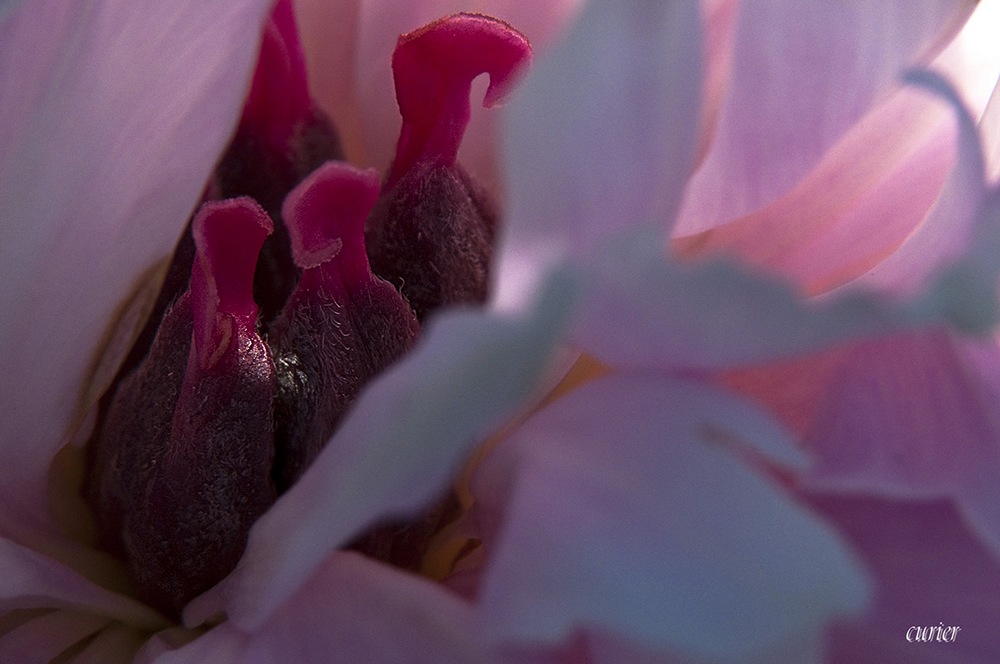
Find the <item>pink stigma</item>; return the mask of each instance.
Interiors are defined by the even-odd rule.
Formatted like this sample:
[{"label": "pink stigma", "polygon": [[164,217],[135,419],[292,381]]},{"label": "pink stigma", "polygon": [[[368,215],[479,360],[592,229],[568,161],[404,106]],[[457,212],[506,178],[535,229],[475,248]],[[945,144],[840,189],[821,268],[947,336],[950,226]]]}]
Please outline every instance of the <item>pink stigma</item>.
[{"label": "pink stigma", "polygon": [[206,203],[198,212],[193,222],[193,234],[197,252],[192,270],[190,290],[194,322],[193,336],[195,351],[203,370],[210,367],[212,358],[218,358],[220,344],[228,342],[228,333],[221,329],[223,316],[231,317],[250,330],[254,330],[258,309],[253,297],[253,278],[260,250],[264,241],[274,230],[273,223],[265,211],[250,197]]},{"label": "pink stigma", "polygon": [[314,172],[289,193],[282,208],[282,216],[289,230],[293,257],[296,265],[303,269],[302,284],[310,287],[310,281],[318,279],[329,285],[363,283],[372,279],[364,241],[364,223],[379,194],[379,175],[374,169],[360,170],[342,162],[329,162]]},{"label": "pink stigma", "polygon": [[297,29],[291,0],[278,0],[270,18],[265,27],[257,66],[240,124],[241,128],[265,139],[271,147],[283,153],[297,125],[306,122],[311,118],[312,106],[308,88],[304,57]]},{"label": "pink stigma", "polygon": [[395,157],[386,185],[389,189],[410,169],[418,163],[427,162],[445,166],[453,165],[471,113],[469,98],[472,80],[486,72],[491,79],[483,102],[486,108],[497,106],[511,89],[518,74],[531,63],[531,47],[526,38],[507,24],[487,16],[461,13],[441,19],[399,38],[392,62],[397,100],[402,118],[402,126]]}]

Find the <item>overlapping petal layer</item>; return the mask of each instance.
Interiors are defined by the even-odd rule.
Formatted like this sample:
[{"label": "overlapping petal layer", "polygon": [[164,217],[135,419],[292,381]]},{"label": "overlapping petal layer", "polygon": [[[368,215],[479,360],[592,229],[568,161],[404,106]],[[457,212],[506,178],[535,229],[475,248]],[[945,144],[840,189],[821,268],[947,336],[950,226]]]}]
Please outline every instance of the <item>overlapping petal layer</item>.
[{"label": "overlapping petal layer", "polygon": [[805,461],[781,430],[761,412],[720,391],[689,381],[623,373],[590,382],[532,417],[482,463],[474,490],[483,504],[476,508],[502,515],[499,540],[484,543],[490,560],[479,593],[480,619],[492,641],[507,644],[559,643],[582,629],[619,635],[654,650],[728,661],[762,661],[792,645],[815,653],[826,620],[862,609],[867,594],[865,576],[845,548],[820,521],[793,503],[774,483],[756,473],[746,459],[762,456],[782,464],[799,465]]},{"label": "overlapping petal layer", "polygon": [[3,420],[0,424],[0,445],[8,462],[0,484],[5,502],[19,502],[24,510],[38,514],[44,510],[44,483],[48,465],[72,426],[99,396],[141,319],[155,283],[155,266],[168,257],[239,115],[258,44],[245,36],[259,33],[270,3],[266,0],[146,5],[115,1],[71,4],[46,0],[26,0],[8,13],[0,27],[0,217],[4,234],[0,257],[4,278],[0,288],[0,332]]}]

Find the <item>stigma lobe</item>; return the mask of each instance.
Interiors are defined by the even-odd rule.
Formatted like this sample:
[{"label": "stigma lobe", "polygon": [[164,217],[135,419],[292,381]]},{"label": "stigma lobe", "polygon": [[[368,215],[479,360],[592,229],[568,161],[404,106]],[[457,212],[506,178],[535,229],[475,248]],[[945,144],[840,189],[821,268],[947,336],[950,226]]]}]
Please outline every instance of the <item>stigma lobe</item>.
[{"label": "stigma lobe", "polygon": [[339,137],[330,119],[313,101],[309,92],[304,58],[296,24],[291,0],[278,0],[264,30],[260,52],[250,91],[235,136],[216,170],[214,183],[220,198],[251,196],[264,208],[275,222],[275,231],[263,245],[254,282],[254,292],[265,322],[271,321],[278,313],[297,283],[299,271],[291,260],[288,232],[281,218],[281,206],[286,194],[325,161],[343,158]]},{"label": "stigma lobe", "polygon": [[269,332],[269,341],[276,361],[278,387],[275,405],[275,480],[279,491],[286,489],[307,469],[326,443],[364,385],[413,346],[420,328],[414,314],[402,296],[388,283],[373,275],[366,255],[363,230],[364,221],[378,194],[378,177],[375,171],[361,171],[341,163],[327,163],[299,185],[287,198],[282,212],[290,231],[293,259],[303,272],[297,288]]},{"label": "stigma lobe", "polygon": [[490,198],[455,161],[470,115],[470,90],[473,79],[485,72],[491,77],[484,103],[488,108],[500,102],[531,58],[531,49],[525,37],[506,24],[482,15],[459,14],[439,20],[400,38],[392,60],[396,93],[403,122],[396,152],[381,195],[369,219],[365,235],[374,272],[399,287],[421,320],[441,306],[484,302],[488,296],[489,273],[496,233],[497,213]]},{"label": "stigma lobe", "polygon": [[531,58],[531,48],[525,37],[505,23],[486,16],[462,13],[441,19],[399,38],[392,62],[397,101],[403,120],[395,158],[385,185],[389,189],[409,170],[422,162],[445,166],[454,165],[459,147],[470,118],[470,90],[472,81],[481,74],[489,73],[490,81],[483,104],[488,108],[498,104],[511,88],[519,72],[528,66]]},{"label": "stigma lobe", "polygon": [[269,349],[256,331],[257,307],[252,298],[252,279],[258,251],[273,227],[266,213],[249,198],[205,204],[192,223],[196,252],[190,287],[166,313],[149,352],[136,371],[120,383],[98,437],[90,490],[100,516],[103,540],[125,557],[141,598],[170,615],[177,615],[187,602],[219,581],[234,568],[243,551],[251,524],[276,500],[270,473],[273,457],[272,403],[275,392],[275,372]]}]

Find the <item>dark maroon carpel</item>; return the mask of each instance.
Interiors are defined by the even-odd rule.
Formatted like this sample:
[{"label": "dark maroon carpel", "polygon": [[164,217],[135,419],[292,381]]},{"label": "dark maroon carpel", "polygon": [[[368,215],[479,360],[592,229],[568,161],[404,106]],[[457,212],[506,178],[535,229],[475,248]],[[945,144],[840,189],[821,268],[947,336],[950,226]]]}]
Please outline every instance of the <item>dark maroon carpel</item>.
[{"label": "dark maroon carpel", "polygon": [[273,456],[272,404],[275,392],[275,372],[269,349],[255,330],[258,309],[252,298],[252,279],[260,247],[274,227],[268,215],[249,198],[205,204],[192,224],[196,251],[190,287],[167,312],[145,360],[118,387],[98,437],[91,488],[101,520],[102,538],[126,560],[141,597],[153,606],[175,616],[187,602],[229,574],[242,555],[250,526],[274,502],[276,495],[270,474]]},{"label": "dark maroon carpel", "polygon": [[286,489],[302,474],[330,438],[360,390],[369,381],[408,350],[415,342],[419,327],[410,306],[390,284],[372,274],[365,250],[363,224],[379,192],[376,171],[361,171],[342,163],[330,163],[320,168],[289,195],[282,212],[290,231],[293,259],[303,271],[299,284],[268,336],[278,371],[278,391],[275,406],[276,432],[275,480],[280,490]]},{"label": "dark maroon carpel", "polygon": [[366,232],[370,259],[375,272],[398,287],[421,320],[438,308],[449,305],[484,302],[488,294],[489,272],[496,232],[497,216],[493,202],[456,162],[459,147],[470,117],[470,90],[473,79],[486,72],[491,79],[483,104],[489,108],[500,102],[531,59],[531,48],[525,37],[501,21],[480,15],[457,14],[400,37],[393,59],[394,78],[402,125],[394,160],[387,175],[383,191],[369,219]]}]

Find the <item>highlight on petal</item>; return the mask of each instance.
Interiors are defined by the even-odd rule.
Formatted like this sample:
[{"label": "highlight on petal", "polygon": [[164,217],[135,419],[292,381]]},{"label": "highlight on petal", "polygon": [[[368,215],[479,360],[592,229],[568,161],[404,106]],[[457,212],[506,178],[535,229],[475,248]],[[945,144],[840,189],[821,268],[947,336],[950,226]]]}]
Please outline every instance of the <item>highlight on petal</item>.
[{"label": "highlight on petal", "polygon": [[[905,85],[862,117],[827,151],[817,165],[788,192],[751,214],[733,219],[705,231],[676,237],[673,245],[690,258],[717,251],[734,256],[760,270],[789,279],[807,294],[822,293],[858,278],[891,254],[922,221],[937,199],[954,161],[955,124],[947,107],[912,85]],[[981,1],[960,32],[929,67],[949,79],[975,118],[983,110],[1000,72],[1000,43],[992,37],[1000,4]]]},{"label": "highlight on petal", "polygon": [[709,229],[721,222],[748,214],[786,193],[817,164],[827,150],[893,86],[904,69],[929,61],[961,27],[977,3],[940,0],[896,0],[874,4],[859,0],[834,4],[818,2],[791,5],[775,0],[742,4],[738,18],[730,83],[710,151],[689,185],[677,230],[684,235]]},{"label": "highlight on petal", "polygon": [[618,374],[591,382],[534,415],[484,461],[472,491],[503,517],[499,542],[492,551],[479,597],[480,624],[491,642],[500,647],[560,643],[580,629],[616,634],[643,646],[704,661],[748,661],[790,649],[816,652],[827,621],[861,611],[868,593],[864,572],[832,531],[744,462],[760,452],[794,462],[801,458],[785,434],[761,412],[724,393],[697,383],[646,375]]},{"label": "highlight on petal", "polygon": [[561,257],[592,249],[620,229],[651,225],[663,229],[672,220],[692,165],[700,99],[701,24],[697,3],[686,0],[667,2],[648,0],[588,2],[572,32],[546,57],[541,57],[512,102],[504,133],[510,204],[498,269],[496,301],[503,307],[516,307],[533,289],[549,265]]},{"label": "highlight on petal", "polygon": [[197,624],[223,609],[240,629],[255,629],[304,582],[326,555],[379,518],[409,514],[437,497],[468,450],[511,416],[533,393],[553,356],[554,346],[574,303],[575,283],[554,279],[530,316],[509,319],[493,313],[464,311],[442,314],[410,354],[373,381],[359,397],[338,431],[302,478],[256,523],[239,567],[226,581],[193,602],[184,614],[186,624]]},{"label": "highlight on petal", "polygon": [[[992,662],[1000,658],[1000,640],[996,628],[1000,615],[995,589],[1000,586],[1000,558],[982,546],[964,525],[956,509],[945,501],[905,501],[873,496],[846,497],[814,492],[806,497],[847,538],[874,575],[877,589],[870,612],[838,625],[830,634],[830,664],[859,664],[893,662],[936,664],[943,662]],[[908,637],[918,636],[913,627],[936,627],[940,625],[961,627],[952,642],[911,642]]]},{"label": "highlight on petal", "polygon": [[900,247],[859,281],[864,284],[896,292],[911,293],[923,285],[928,276],[943,265],[969,253],[975,231],[974,225],[986,194],[985,165],[976,124],[953,86],[944,78],[931,72],[908,72],[907,81],[936,95],[951,106],[958,124],[958,155],[950,177],[930,214],[903,243]]},{"label": "highlight on petal", "polygon": [[[9,377],[0,386],[4,414],[0,435],[8,461],[0,487],[7,501],[17,500],[38,512],[44,503],[44,472],[64,437],[102,391],[142,319],[158,262],[169,255],[237,119],[254,62],[258,34],[271,3],[267,0],[189,1],[167,5],[142,5],[122,0],[69,4],[56,0],[27,0],[8,12],[0,28],[0,183],[0,226],[9,231],[0,247],[0,310],[1,375]],[[109,330],[109,322],[119,320],[123,327]],[[131,305],[121,304],[133,293]]]}]

